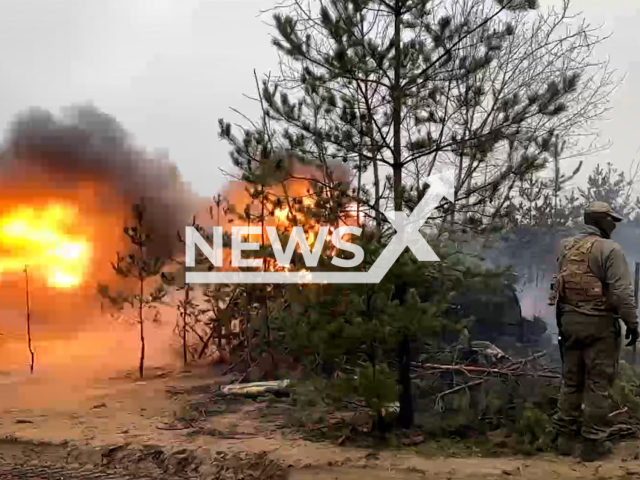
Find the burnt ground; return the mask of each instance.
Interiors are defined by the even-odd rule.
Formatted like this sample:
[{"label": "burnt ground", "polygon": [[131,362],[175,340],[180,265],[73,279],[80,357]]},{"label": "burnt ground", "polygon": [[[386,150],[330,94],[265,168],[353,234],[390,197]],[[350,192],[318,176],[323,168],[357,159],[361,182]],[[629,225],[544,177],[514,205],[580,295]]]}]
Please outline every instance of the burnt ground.
[{"label": "burnt ground", "polygon": [[574,459],[561,459],[552,455],[533,457],[482,457],[480,451],[446,452],[421,446],[399,450],[364,448],[343,442],[311,441],[297,431],[286,426],[286,402],[274,402],[265,398],[250,400],[222,400],[212,395],[218,384],[231,380],[213,376],[211,371],[194,369],[190,372],[151,371],[143,383],[123,376],[85,385],[81,392],[67,385],[52,389],[32,379],[0,383],[0,479],[131,479],[164,478],[299,480],[321,478],[343,480],[380,479],[437,479],[460,480],[521,478],[526,480],[591,478],[603,480],[640,478],[640,444],[629,442],[618,446],[615,457],[605,462],[586,465]]}]

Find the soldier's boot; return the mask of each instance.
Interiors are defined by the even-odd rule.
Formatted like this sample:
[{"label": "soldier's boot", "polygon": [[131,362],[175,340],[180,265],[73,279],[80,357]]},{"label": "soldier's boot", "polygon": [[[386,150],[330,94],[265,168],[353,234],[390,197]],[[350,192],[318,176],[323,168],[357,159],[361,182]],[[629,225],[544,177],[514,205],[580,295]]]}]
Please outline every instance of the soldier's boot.
[{"label": "soldier's boot", "polygon": [[594,462],[603,459],[613,453],[613,446],[611,442],[607,441],[600,441],[585,439],[582,446],[581,459],[585,462]]},{"label": "soldier's boot", "polygon": [[577,439],[575,436],[567,434],[560,434],[558,437],[556,447],[559,455],[564,456],[571,456],[574,454],[577,441]]}]

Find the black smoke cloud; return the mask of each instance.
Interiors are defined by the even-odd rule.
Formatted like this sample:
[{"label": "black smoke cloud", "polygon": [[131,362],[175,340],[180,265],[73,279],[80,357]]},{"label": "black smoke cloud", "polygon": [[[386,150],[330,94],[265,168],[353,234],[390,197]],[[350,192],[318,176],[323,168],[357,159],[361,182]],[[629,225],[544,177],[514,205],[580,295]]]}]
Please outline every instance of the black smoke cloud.
[{"label": "black smoke cloud", "polygon": [[78,181],[84,179],[106,182],[124,199],[132,204],[143,199],[146,206],[145,220],[153,238],[151,247],[156,255],[171,256],[179,246],[177,232],[182,231],[197,208],[198,200],[181,178],[176,166],[165,159],[156,157],[134,146],[132,137],[114,118],[91,105],[66,107],[58,117],[48,111],[36,108],[30,109],[18,115],[8,130],[0,165],[0,181],[16,182],[40,174],[54,180],[56,188],[74,188]]}]

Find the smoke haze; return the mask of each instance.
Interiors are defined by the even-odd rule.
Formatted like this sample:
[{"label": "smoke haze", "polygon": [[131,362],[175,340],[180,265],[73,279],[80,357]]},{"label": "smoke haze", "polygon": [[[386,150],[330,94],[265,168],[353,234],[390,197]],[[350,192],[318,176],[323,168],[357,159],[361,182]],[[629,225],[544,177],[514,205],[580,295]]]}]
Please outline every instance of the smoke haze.
[{"label": "smoke haze", "polygon": [[[40,109],[29,109],[18,115],[7,130],[0,159],[0,214],[8,214],[21,205],[40,207],[51,201],[67,202],[78,207],[80,214],[78,224],[72,228],[92,241],[91,268],[81,286],[60,290],[49,288],[35,274],[29,278],[32,333],[36,359],[35,374],[62,376],[79,379],[105,375],[116,370],[134,368],[139,354],[139,342],[135,321],[119,322],[102,311],[96,288],[98,283],[119,282],[111,266],[117,251],[122,252],[130,246],[122,228],[131,222],[131,205],[143,199],[146,208],[145,227],[151,235],[150,253],[167,258],[183,252],[177,233],[182,232],[202,202],[182,179],[175,165],[165,158],[158,158],[134,146],[134,140],[114,118],[90,105],[68,107],[59,115]],[[25,307],[25,277],[20,271],[1,277],[0,302],[3,310],[0,325],[0,359],[3,371],[28,372],[29,354],[26,344]],[[147,328],[148,365],[172,363],[176,360],[172,347],[175,310],[165,307],[161,326],[151,325]]]},{"label": "smoke haze", "polygon": [[159,255],[171,255],[177,246],[177,232],[182,231],[197,208],[198,200],[183,181],[175,165],[165,159],[152,156],[134,147],[132,138],[114,118],[90,105],[66,107],[58,118],[49,111],[34,108],[19,114],[9,129],[1,166],[0,182],[4,183],[43,177],[58,189],[75,189],[80,181],[90,181],[108,185],[115,194],[101,199],[105,208],[116,202],[123,202],[129,206],[144,199],[147,225],[153,236],[153,251]]},{"label": "smoke haze", "polygon": [[[556,269],[556,261],[562,240],[577,233],[580,225],[575,228],[520,228],[498,239],[482,253],[488,264],[495,267],[513,267],[518,279],[517,288],[523,316],[527,318],[537,316],[545,320],[551,331],[556,332],[555,310],[547,305],[549,286]],[[626,257],[632,276],[635,268],[635,262],[640,262],[640,245],[637,240],[640,236],[640,228],[635,222],[622,222],[613,233],[612,239],[620,244]]]}]

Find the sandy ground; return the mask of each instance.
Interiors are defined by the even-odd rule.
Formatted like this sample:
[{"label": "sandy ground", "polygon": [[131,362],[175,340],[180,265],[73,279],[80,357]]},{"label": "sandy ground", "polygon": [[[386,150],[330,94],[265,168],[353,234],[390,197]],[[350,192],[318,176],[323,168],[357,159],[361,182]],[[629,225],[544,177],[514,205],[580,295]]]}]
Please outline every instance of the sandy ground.
[{"label": "sandy ground", "polygon": [[[514,477],[533,480],[558,478],[565,479],[590,478],[605,479],[640,478],[639,444],[627,443],[618,446],[615,457],[605,462],[586,465],[575,459],[561,459],[550,455],[536,458],[427,458],[407,450],[401,452],[377,452],[303,440],[280,427],[275,417],[263,422],[261,418],[265,405],[254,401],[236,411],[210,404],[208,408],[220,408],[220,412],[198,423],[201,433],[193,436],[193,429],[177,426],[176,416],[184,415],[185,396],[171,393],[197,390],[202,393],[218,381],[210,370],[197,369],[190,372],[169,372],[165,370],[150,370],[144,381],[121,377],[76,384],[50,379],[8,376],[0,379],[0,436],[21,441],[11,445],[28,445],[30,441],[65,442],[83,448],[95,448],[125,444],[133,446],[154,445],[171,450],[187,448],[199,452],[248,452],[257,454],[263,452],[287,467],[291,479],[327,478],[345,480],[366,478],[375,479],[504,479]],[[7,442],[0,444],[0,458],[6,446]]]}]

